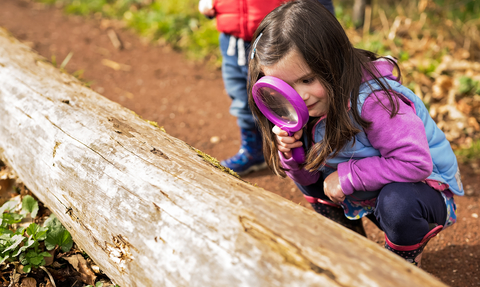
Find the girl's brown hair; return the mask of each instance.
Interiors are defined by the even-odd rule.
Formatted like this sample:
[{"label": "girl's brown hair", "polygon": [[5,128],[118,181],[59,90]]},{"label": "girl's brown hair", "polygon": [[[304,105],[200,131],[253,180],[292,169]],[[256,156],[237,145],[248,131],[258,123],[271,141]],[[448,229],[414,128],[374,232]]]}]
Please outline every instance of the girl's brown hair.
[{"label": "girl's brown hair", "polygon": [[[364,73],[370,75],[382,88],[388,96],[392,108],[390,112],[392,117],[398,113],[398,106],[397,99],[378,78],[379,73],[371,63],[379,58],[375,53],[353,47],[339,22],[318,0],[294,0],[281,5],[266,16],[257,29],[253,39],[262,34],[252,49],[253,56],[249,64],[249,104],[262,133],[265,159],[269,167],[278,175],[285,177],[285,171],[280,165],[275,134],[272,133],[273,124],[267,120],[256,106],[252,96],[252,85],[263,76],[262,67],[274,65],[292,50],[297,50],[327,91],[329,103],[324,137],[322,141],[315,144],[308,150],[304,167],[311,171],[316,170],[324,164],[327,158],[336,156],[354,137],[360,131],[359,126],[367,129],[370,123],[361,118],[358,109],[359,88],[361,84]],[[311,118],[304,132],[311,142],[311,131],[318,118]],[[395,65],[399,79],[401,75],[397,64],[392,59],[384,58]],[[352,109],[347,109],[350,102]]]}]

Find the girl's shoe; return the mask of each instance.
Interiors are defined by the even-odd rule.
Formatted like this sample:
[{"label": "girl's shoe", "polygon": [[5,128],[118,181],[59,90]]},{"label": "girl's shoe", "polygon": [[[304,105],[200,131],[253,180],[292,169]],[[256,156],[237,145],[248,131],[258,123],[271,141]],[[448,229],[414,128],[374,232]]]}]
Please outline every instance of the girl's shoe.
[{"label": "girl's shoe", "polygon": [[239,176],[245,175],[251,172],[261,170],[266,168],[267,166],[263,156],[262,139],[260,132],[256,129],[241,129],[241,145],[240,149],[237,154],[230,158],[221,162],[222,165],[236,172]]},{"label": "girl's shoe", "polygon": [[311,197],[309,196],[305,196],[306,200],[310,203],[315,211],[320,214],[349,229],[356,232],[362,236],[366,237],[366,233],[364,229],[363,224],[361,220],[351,220],[346,217],[343,210],[340,205],[318,198]]},{"label": "girl's shoe", "polygon": [[433,228],[426,234],[420,243],[412,245],[406,246],[402,246],[392,243],[385,234],[385,248],[393,252],[406,260],[411,263],[419,267],[420,267],[421,263],[422,253],[429,240],[434,237],[443,229],[443,225],[439,225],[435,224]]}]

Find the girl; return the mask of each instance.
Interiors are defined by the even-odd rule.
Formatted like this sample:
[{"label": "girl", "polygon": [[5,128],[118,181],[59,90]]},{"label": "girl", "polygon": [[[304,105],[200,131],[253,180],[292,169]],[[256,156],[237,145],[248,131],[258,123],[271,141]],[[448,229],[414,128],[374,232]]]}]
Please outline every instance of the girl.
[{"label": "girl", "polygon": [[[456,221],[454,195],[463,195],[463,189],[455,156],[443,132],[438,128],[420,99],[407,88],[400,84],[400,70],[394,59],[387,57],[377,57],[374,53],[354,48],[337,20],[315,0],[298,0],[288,2],[274,10],[266,16],[255,33],[249,66],[250,80],[249,104],[263,133],[265,161],[278,176],[288,175],[293,180],[317,212],[365,235],[360,218],[366,216],[385,232],[385,247],[416,265],[420,264],[421,254],[429,239]],[[263,76],[277,77],[292,86],[304,100],[309,112],[309,121],[305,128],[291,136],[268,121],[255,104],[251,92],[253,84]],[[302,145],[307,153],[305,162],[297,163],[291,156],[291,149]]]},{"label": "girl", "polygon": [[[251,111],[248,105],[248,95],[247,86],[248,78],[247,55],[254,32],[265,15],[286,0],[199,0],[199,12],[210,18],[216,17],[216,26],[220,34],[219,42],[222,55],[222,76],[226,92],[231,99],[230,113],[237,118],[237,124],[240,129],[241,145],[237,153],[231,157],[222,161],[222,165],[231,169],[241,176],[266,168],[262,150],[262,140],[261,135],[257,128]],[[319,0],[333,15],[334,8],[331,0]]]}]

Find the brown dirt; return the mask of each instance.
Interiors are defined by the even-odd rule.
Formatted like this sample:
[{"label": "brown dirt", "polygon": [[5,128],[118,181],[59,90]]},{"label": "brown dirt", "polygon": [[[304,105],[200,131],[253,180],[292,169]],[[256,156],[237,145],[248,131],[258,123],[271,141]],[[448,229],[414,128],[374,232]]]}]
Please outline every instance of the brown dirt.
[{"label": "brown dirt", "polygon": [[[141,39],[114,22],[98,19],[87,19],[76,16],[65,16],[60,9],[46,6],[26,0],[0,0],[0,25],[10,31],[15,37],[28,45],[48,59],[55,57],[59,65],[69,53],[74,53],[66,68],[69,73],[84,70],[83,78],[91,84],[91,88],[106,97],[127,107],[146,119],[158,122],[170,134],[219,159],[223,159],[235,153],[239,146],[239,133],[235,119],[227,112],[230,101],[224,90],[220,71],[185,59],[183,55],[171,50],[168,46],[154,45]],[[465,165],[461,167],[463,179],[467,195],[457,198],[458,214],[458,223],[441,233],[428,244],[423,257],[423,268],[447,284],[453,286],[480,286],[480,220],[478,216],[480,212],[480,170],[477,164]],[[275,177],[268,170],[245,176],[245,179],[305,207],[310,208],[291,180]],[[369,222],[364,221],[369,239],[384,245],[383,233]],[[110,29],[114,29],[124,45],[124,49],[120,50],[115,49],[106,32]],[[118,71],[105,65],[104,59],[121,64]]]}]

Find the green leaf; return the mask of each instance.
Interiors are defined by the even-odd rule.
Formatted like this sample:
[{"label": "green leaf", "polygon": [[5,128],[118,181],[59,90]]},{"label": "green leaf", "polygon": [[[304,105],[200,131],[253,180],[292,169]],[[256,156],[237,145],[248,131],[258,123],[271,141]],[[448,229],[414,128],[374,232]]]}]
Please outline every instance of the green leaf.
[{"label": "green leaf", "polygon": [[[44,265],[45,263],[43,253],[39,254],[33,250],[29,250],[26,255],[26,257],[25,257],[28,262],[29,263],[34,266]],[[47,254],[50,256],[50,255],[48,252]]]},{"label": "green leaf", "polygon": [[19,214],[13,213],[3,213],[1,217],[0,215],[0,226],[5,227],[8,225],[11,225],[20,222],[24,216]]},{"label": "green leaf", "polygon": [[24,246],[20,247],[12,256],[12,257],[16,257],[22,252],[23,252],[33,245],[35,242],[36,241],[32,239],[28,239],[26,243],[25,242]]},{"label": "green leaf", "polygon": [[39,226],[37,224],[33,223],[32,223],[27,227],[26,232],[28,236],[31,236],[35,234]]},{"label": "green leaf", "polygon": [[18,235],[16,234],[23,235],[26,228],[27,227],[19,227],[15,232],[15,233],[13,234]]},{"label": "green leaf", "polygon": [[24,197],[22,201],[22,213],[24,214],[31,213],[31,217],[34,218],[35,218],[38,212],[39,208],[38,203],[32,196],[28,195]]},{"label": "green leaf", "polygon": [[45,240],[45,246],[47,250],[51,250],[55,248],[56,245],[60,246],[62,252],[67,252],[71,249],[73,245],[73,241],[70,233],[63,226],[56,216],[52,215],[47,220],[44,225],[48,228],[47,237]]},{"label": "green leaf", "polygon": [[63,227],[63,226],[56,216],[52,213],[46,221],[45,220],[44,226],[49,228],[49,230],[55,230],[55,229]]},{"label": "green leaf", "polygon": [[6,259],[10,258],[10,255],[8,254],[4,256],[5,257],[0,256],[0,264],[2,264]]},{"label": "green leaf", "polygon": [[48,251],[49,249],[49,251],[54,249],[56,245],[56,241],[54,240],[53,240],[47,236],[47,237],[44,243],[45,243],[45,246]]},{"label": "green leaf", "polygon": [[28,250],[28,251],[25,256],[26,256],[27,259],[30,259],[34,257],[38,256],[38,253],[34,251],[36,250]]},{"label": "green leaf", "polygon": [[46,238],[48,229],[47,227],[42,227],[34,223],[32,223],[27,227],[26,231],[29,236],[34,237],[32,238],[38,241],[44,240]]},{"label": "green leaf", "polygon": [[2,213],[6,211],[11,211],[18,205],[20,201],[20,197],[18,196],[4,203],[0,208],[0,213]]},{"label": "green leaf", "polygon": [[0,235],[0,240],[2,240],[9,241],[11,238],[13,234],[11,233],[5,233]]},{"label": "green leaf", "polygon": [[26,273],[29,273],[31,270],[31,265],[29,264],[30,265],[26,265],[23,267],[23,271]]},{"label": "green leaf", "polygon": [[73,245],[73,241],[71,237],[71,234],[65,229],[63,230],[59,230],[52,232],[49,233],[45,241],[45,245],[47,249],[47,250],[51,250],[55,248],[56,245],[60,246],[62,252],[67,252],[71,249]]},{"label": "green leaf", "polygon": [[41,256],[37,254],[35,257],[32,257],[28,259],[31,264],[37,266],[41,264],[43,259],[43,256]]},{"label": "green leaf", "polygon": [[102,287],[103,286],[103,282],[100,281],[96,283],[95,286],[96,287]]},{"label": "green leaf", "polygon": [[52,255],[48,252],[43,252],[39,254],[42,256],[45,257],[52,257]]},{"label": "green leaf", "polygon": [[10,229],[0,227],[0,234],[1,234],[0,236],[7,235],[11,235],[9,236],[13,235],[13,231],[9,230]]},{"label": "green leaf", "polygon": [[6,249],[1,253],[3,253],[7,252],[5,251],[13,250],[26,238],[21,235],[14,235],[10,240],[11,245]]},{"label": "green leaf", "polygon": [[47,236],[48,228],[44,227],[39,227],[41,228],[37,231],[36,238],[39,241],[45,240]]},{"label": "green leaf", "polygon": [[18,260],[19,260],[22,265],[27,265],[28,263],[28,259],[27,261],[25,253],[21,253]]}]

